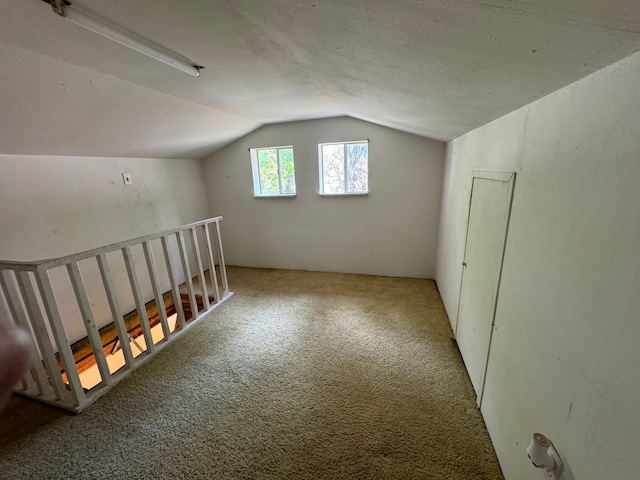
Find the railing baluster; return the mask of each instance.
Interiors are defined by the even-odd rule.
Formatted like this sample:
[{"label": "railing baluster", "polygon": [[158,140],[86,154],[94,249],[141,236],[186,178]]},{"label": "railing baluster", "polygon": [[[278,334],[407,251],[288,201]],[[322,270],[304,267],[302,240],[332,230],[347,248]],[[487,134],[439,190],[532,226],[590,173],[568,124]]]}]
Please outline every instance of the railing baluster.
[{"label": "railing baluster", "polygon": [[135,302],[139,319],[146,345],[146,353],[153,353],[155,350],[155,346],[152,337],[148,318],[145,303],[142,298],[139,283],[136,272],[135,264],[130,246],[125,246],[122,250]]},{"label": "railing baluster", "polygon": [[[41,400],[78,412],[83,410],[133,369],[151,359],[153,355],[203,317],[198,306],[197,295],[202,294],[204,312],[210,311],[230,297],[219,224],[222,217],[215,217],[162,232],[119,242],[66,256],[33,262],[0,261],[0,307],[6,311],[9,321],[31,333],[39,353],[31,358],[28,370],[23,374],[15,388],[17,393]],[[64,297],[55,296],[50,269],[65,267],[88,335],[82,341],[89,341],[102,382],[86,393],[83,388],[70,341],[66,334],[58,302],[73,302],[67,289],[60,290]],[[79,261],[96,258],[116,333],[123,352],[125,366],[112,374],[109,369],[110,353],[105,351],[96,321],[106,320],[95,317],[90,301],[93,297],[92,282],[85,283]],[[108,253],[122,251],[134,302],[140,323],[141,336],[147,345],[143,355],[135,358],[131,345],[124,314],[119,303],[115,280],[109,267]],[[134,245],[141,245],[144,254],[161,325],[165,340],[155,346],[145,302],[149,300],[149,292],[141,289],[133,253]],[[160,276],[151,243],[158,238],[161,242],[180,330],[172,332],[173,325],[169,325]],[[187,324],[180,288],[186,288],[193,321]],[[172,235],[176,236],[177,250],[169,243]],[[198,238],[200,226],[204,231],[204,240]],[[192,267],[196,270],[197,281],[192,275]],[[209,264],[209,276],[205,270],[205,263]],[[191,243],[186,239],[184,235],[191,235]],[[195,288],[198,281],[201,287]]]},{"label": "railing baluster", "polygon": [[214,251],[213,247],[211,243],[211,238],[210,234],[209,225],[204,225],[203,227],[205,232],[206,244],[209,261],[210,266],[209,271],[210,274],[215,297],[215,303],[219,303],[221,301],[218,282],[215,264]]},{"label": "railing baluster", "polygon": [[116,330],[118,335],[118,339],[123,352],[126,364],[128,368],[134,367],[134,359],[131,348],[128,333],[123,318],[122,312],[115,291],[109,265],[105,254],[98,254],[97,259],[102,279]]},{"label": "railing baluster", "polygon": [[191,232],[192,244],[196,257],[201,288],[201,292],[203,299],[204,310],[209,310],[210,306],[209,298],[206,283],[206,279],[204,275],[203,265],[197,235],[196,227],[192,227]]},{"label": "railing baluster", "polygon": [[74,358],[69,342],[66,336],[49,276],[46,268],[39,266],[37,270],[36,277],[47,315],[49,319],[49,324],[52,330],[65,371],[70,388],[70,395],[72,395],[74,405],[81,409],[87,401],[86,396],[79,377]]},{"label": "railing baluster", "polygon": [[215,223],[217,245],[216,245],[219,255],[219,262],[220,274],[222,281],[223,292],[223,296],[226,297],[229,293],[228,281],[227,276],[223,250],[222,243],[219,221],[216,220]]},{"label": "railing baluster", "polygon": [[78,303],[89,341],[91,345],[99,372],[103,382],[109,385],[113,382],[107,362],[101,337],[98,329],[90,306],[90,302],[85,287],[80,268],[77,262],[67,264],[67,268],[73,289]]},{"label": "railing baluster", "polygon": [[154,295],[159,316],[165,340],[168,340],[170,336],[170,331],[163,297],[158,278],[157,268],[152,247],[150,241],[145,241],[143,244],[143,248]]},{"label": "railing baluster", "polygon": [[161,237],[161,241],[170,281],[172,294],[180,328],[184,329],[186,321],[177,279],[176,278],[175,269],[171,257],[168,244],[168,237],[166,236]]},{"label": "railing baluster", "polygon": [[18,284],[24,300],[31,322],[43,361],[48,371],[49,375],[48,385],[52,388],[56,399],[60,399],[64,398],[66,391],[60,375],[59,367],[50,341],[48,332],[45,325],[41,310],[34,292],[33,285],[30,279],[29,271],[22,271],[17,276]]},{"label": "railing baluster", "polygon": [[195,296],[191,272],[184,237],[183,231],[178,231],[177,236],[180,253],[188,294],[191,307],[192,319],[196,319],[198,312],[198,308]]}]

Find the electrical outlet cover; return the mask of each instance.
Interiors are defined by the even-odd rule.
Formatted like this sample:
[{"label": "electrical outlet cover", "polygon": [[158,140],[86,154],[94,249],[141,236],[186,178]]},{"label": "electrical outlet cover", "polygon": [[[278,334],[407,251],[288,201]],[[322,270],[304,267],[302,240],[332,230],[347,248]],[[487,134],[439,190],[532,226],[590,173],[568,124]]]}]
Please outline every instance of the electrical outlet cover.
[{"label": "electrical outlet cover", "polygon": [[132,177],[130,173],[125,173],[123,172],[122,174],[124,185],[127,186],[133,185],[133,181]]}]

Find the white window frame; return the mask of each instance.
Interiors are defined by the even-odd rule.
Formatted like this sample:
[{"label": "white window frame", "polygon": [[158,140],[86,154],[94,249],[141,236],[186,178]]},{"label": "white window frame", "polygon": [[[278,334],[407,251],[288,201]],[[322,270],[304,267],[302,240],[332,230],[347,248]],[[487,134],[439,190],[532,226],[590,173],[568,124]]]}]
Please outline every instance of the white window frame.
[{"label": "white window frame", "polygon": [[[367,151],[367,190],[359,192],[347,192],[348,164],[347,145],[354,144],[369,144],[369,139],[359,140],[335,142],[326,142],[318,144],[319,185],[319,195],[324,196],[364,196],[368,195],[370,189],[369,188],[370,179],[369,174],[369,161],[368,148]],[[345,192],[337,193],[324,193],[324,178],[323,156],[322,147],[328,145],[344,145],[344,166]]]},{"label": "white window frame", "polygon": [[[260,197],[264,198],[269,197],[295,197],[296,193],[283,193],[282,177],[280,169],[281,168],[280,155],[280,150],[285,149],[291,149],[293,152],[293,145],[286,145],[282,146],[262,147],[250,148],[250,153],[252,169],[254,197]],[[264,194],[261,192],[260,171],[258,159],[258,152],[261,150],[272,150],[277,149],[277,155],[278,159],[277,163],[278,171],[278,176],[279,194]],[[295,152],[294,154],[294,177],[295,179]],[[297,193],[297,187],[294,179],[294,187]]]}]

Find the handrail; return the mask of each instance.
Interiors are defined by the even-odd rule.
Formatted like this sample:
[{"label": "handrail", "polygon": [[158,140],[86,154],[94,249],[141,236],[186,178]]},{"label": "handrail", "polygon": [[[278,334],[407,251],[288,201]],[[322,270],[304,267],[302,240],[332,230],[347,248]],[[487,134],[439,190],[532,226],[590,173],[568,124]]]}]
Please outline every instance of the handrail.
[{"label": "handrail", "polygon": [[27,267],[34,267],[34,268],[38,265],[38,261],[10,261],[0,260],[0,266],[4,265],[8,266]]},{"label": "handrail", "polygon": [[43,266],[47,269],[52,268],[72,262],[86,259],[108,251],[118,250],[122,248],[159,238],[192,228],[219,221],[223,219],[222,215],[176,227],[175,228],[152,234],[142,236],[91,249],[81,252],[60,257],[51,258],[32,261],[10,261],[0,260],[0,265],[23,266]]},{"label": "handrail", "polygon": [[[37,351],[15,391],[27,396],[78,412],[84,409],[121,380],[230,297],[220,231],[221,215],[159,232],[60,257],[29,262],[0,260],[0,306],[6,304],[10,321],[31,332]],[[97,377],[81,379],[79,366],[88,356],[74,356],[88,350],[93,366],[83,368],[95,368]],[[122,351],[122,359],[108,346],[115,342]],[[176,323],[169,323],[168,307],[175,313]],[[108,254],[119,251],[122,256],[109,259]],[[93,301],[100,297],[100,307],[96,311]],[[79,263],[88,258],[96,261],[83,265]],[[157,264],[155,252],[165,261]],[[139,352],[135,356],[129,341]],[[147,308],[151,309],[155,317],[148,316]],[[164,303],[168,293],[171,304]],[[52,273],[56,267],[67,267]],[[107,328],[104,339],[101,328]],[[161,240],[157,245],[152,245],[153,240]]]}]

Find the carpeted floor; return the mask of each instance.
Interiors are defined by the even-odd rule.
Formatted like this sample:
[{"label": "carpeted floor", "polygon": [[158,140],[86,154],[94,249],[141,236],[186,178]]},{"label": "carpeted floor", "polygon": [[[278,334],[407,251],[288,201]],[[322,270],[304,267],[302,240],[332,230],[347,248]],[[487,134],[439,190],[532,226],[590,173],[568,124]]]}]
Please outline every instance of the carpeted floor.
[{"label": "carpeted floor", "polygon": [[0,479],[481,479],[503,479],[434,283],[422,280],[261,269],[229,268],[229,281],[235,296],[82,414],[74,415],[15,395],[0,417]]}]

